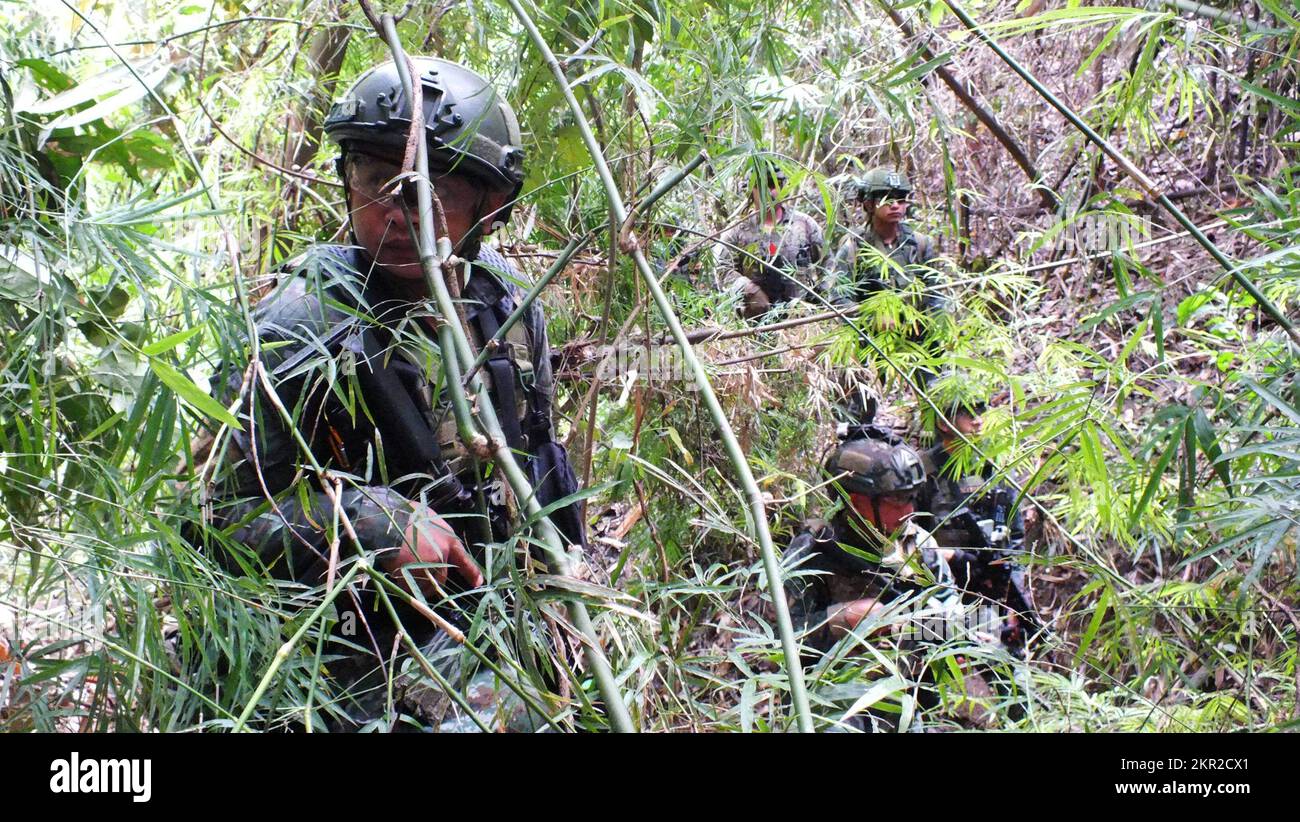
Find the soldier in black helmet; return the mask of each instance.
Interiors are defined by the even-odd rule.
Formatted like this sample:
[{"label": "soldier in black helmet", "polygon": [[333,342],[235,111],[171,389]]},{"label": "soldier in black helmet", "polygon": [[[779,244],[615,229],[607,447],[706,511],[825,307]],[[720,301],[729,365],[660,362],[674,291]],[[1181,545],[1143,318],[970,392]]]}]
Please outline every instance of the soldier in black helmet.
[{"label": "soldier in black helmet", "polygon": [[[875,637],[887,632],[901,640],[900,649],[917,648],[917,643],[946,639],[976,639],[981,626],[970,621],[975,609],[966,606],[957,569],[970,560],[963,552],[943,547],[918,523],[918,497],[925,491],[927,476],[921,456],[886,429],[869,426],[849,426],[848,437],[829,457],[825,470],[844,503],[828,520],[808,520],[787,549],[786,562],[792,567],[785,584],[793,624],[804,632],[804,643],[816,652],[825,653],[840,638],[854,632],[863,634],[859,627],[909,596],[918,609],[899,625],[905,634],[881,627],[872,632]],[[963,672],[958,682],[945,682],[937,689],[927,687],[919,694],[925,707],[936,706],[942,691],[952,717],[974,726],[986,725],[989,715],[984,700],[993,695],[985,679],[958,659]],[[937,684],[933,672],[913,669],[919,681]],[[849,727],[867,728],[861,715],[848,723]],[[890,724],[889,719],[877,716],[871,725]],[[809,654],[804,663],[815,663],[817,654]],[[921,660],[910,656],[909,667]]]},{"label": "soldier in black helmet", "polygon": [[[451,413],[415,230],[414,185],[401,177],[413,110],[390,61],[364,72],[330,111],[323,129],[342,151],[338,163],[350,214],[351,244],[314,246],[293,264],[255,311],[263,367],[319,464],[357,480],[341,485],[341,501],[362,549],[399,585],[414,586],[454,624],[464,611],[449,607],[444,595],[472,590],[485,582],[485,545],[507,538],[509,496],[501,478],[464,450]],[[514,112],[483,77],[461,65],[434,58],[414,58],[413,80],[422,87],[423,137],[428,143],[431,182],[445,218],[434,230],[451,241],[455,256],[468,262],[459,285],[466,332],[478,349],[496,334],[520,301],[519,277],[506,259],[482,241],[507,220],[525,176],[520,131]],[[332,502],[304,465],[296,439],[256,384],[229,453],[229,471],[218,483],[212,519],[234,533],[218,552],[231,567],[319,585],[327,573]],[[542,507],[578,491],[565,450],[553,439],[552,410],[553,385],[544,318],[535,303],[492,350],[483,372],[504,434],[534,483]],[[382,616],[371,620],[352,640],[377,649],[366,661],[351,653],[350,695],[334,727],[383,722],[387,693],[382,676],[396,629]],[[446,698],[407,695],[398,689],[395,708],[410,725],[470,727]],[[444,659],[455,660],[447,636],[424,618],[404,613],[405,630]],[[586,538],[580,505],[557,509],[551,517],[568,541],[581,546]],[[241,389],[246,363],[230,362],[225,378],[223,401]],[[480,687],[469,697],[489,714],[499,707],[490,688]],[[382,612],[360,601],[360,620]]]},{"label": "soldier in black helmet", "polygon": [[722,234],[719,244],[718,269],[723,287],[740,291],[742,299],[740,314],[747,319],[758,319],[778,305],[804,296],[804,286],[816,286],[819,277],[817,266],[822,262],[824,241],[821,227],[809,215],[784,205],[792,192],[788,191],[788,177],[777,164],[763,157],[750,177],[749,190],[754,210],[750,217]]},{"label": "soldier in black helmet", "polygon": [[[844,498],[830,520],[809,519],[787,549],[787,561],[799,564],[800,572],[787,579],[787,594],[794,624],[807,632],[811,645],[823,649],[856,627],[864,618],[883,609],[891,600],[924,584],[927,577],[951,580],[946,555],[927,532],[913,521],[918,494],[925,488],[926,474],[918,452],[882,429],[841,443],[826,462],[826,473],[833,478],[833,488]],[[863,554],[879,559],[865,559]]]},{"label": "soldier in black helmet", "polygon": [[930,385],[941,415],[932,414],[937,443],[921,454],[928,479],[918,499],[919,516],[941,546],[954,550],[963,558],[956,569],[958,582],[971,594],[1006,607],[1005,624],[1000,636],[1005,646],[1018,653],[1039,627],[1032,594],[1021,561],[1026,555],[1024,517],[1018,501],[1020,496],[1010,483],[1000,479],[994,464],[978,457],[968,443],[980,435],[989,394],[976,380],[957,371],[948,371]]}]

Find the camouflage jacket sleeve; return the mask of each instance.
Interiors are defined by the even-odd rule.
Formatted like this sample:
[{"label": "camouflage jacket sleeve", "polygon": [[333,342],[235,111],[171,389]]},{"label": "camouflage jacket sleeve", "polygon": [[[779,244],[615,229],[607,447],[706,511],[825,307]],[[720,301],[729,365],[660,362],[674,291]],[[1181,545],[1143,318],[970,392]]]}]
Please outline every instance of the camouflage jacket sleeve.
[{"label": "camouflage jacket sleeve", "polygon": [[801,215],[802,219],[806,225],[806,232],[810,263],[814,265],[820,265],[824,258],[824,233],[819,223],[809,215]]},{"label": "camouflage jacket sleeve", "polygon": [[922,306],[927,313],[935,314],[947,311],[947,301],[942,292],[941,259],[934,239],[927,234],[915,233],[917,247],[916,263],[920,268],[920,275],[925,288]]},{"label": "camouflage jacket sleeve", "polygon": [[724,289],[736,288],[744,284],[746,278],[741,269],[740,253],[734,246],[741,244],[742,237],[739,227],[734,227],[722,233],[717,246],[717,274],[719,282]]},{"label": "camouflage jacket sleeve", "polygon": [[858,249],[858,241],[851,235],[843,238],[836,250],[827,269],[822,288],[823,295],[835,305],[846,305],[854,302],[853,298],[856,260]]}]

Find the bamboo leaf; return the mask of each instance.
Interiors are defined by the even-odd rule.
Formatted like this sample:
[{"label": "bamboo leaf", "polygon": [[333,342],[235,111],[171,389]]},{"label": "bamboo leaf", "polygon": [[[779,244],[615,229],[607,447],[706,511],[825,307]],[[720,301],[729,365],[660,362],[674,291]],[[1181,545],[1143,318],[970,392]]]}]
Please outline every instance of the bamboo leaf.
[{"label": "bamboo leaf", "polygon": [[1294,423],[1300,426],[1300,411],[1273,392],[1251,379],[1243,377],[1242,381],[1256,394]]},{"label": "bamboo leaf", "polygon": [[895,676],[890,676],[871,685],[850,707],[841,718],[841,723],[866,710],[881,700],[907,689],[907,683]]},{"label": "bamboo leaf", "polygon": [[1224,459],[1218,440],[1218,436],[1203,409],[1197,408],[1191,416],[1192,423],[1200,449],[1209,459],[1211,466],[1229,494],[1233,494],[1232,482],[1229,462]]},{"label": "bamboo leaf", "polygon": [[88,79],[52,97],[26,105],[22,110],[31,114],[42,115],[56,113],[83,104],[103,95],[116,93],[135,81],[126,66],[119,64]]},{"label": "bamboo leaf", "polygon": [[1094,608],[1092,617],[1080,641],[1079,646],[1074,658],[1074,665],[1078,665],[1082,660],[1096,638],[1098,631],[1108,609],[1113,595],[1112,588],[1106,584],[1099,599]]},{"label": "bamboo leaf", "polygon": [[150,359],[150,368],[166,386],[174,391],[180,399],[205,416],[215,419],[238,430],[243,430],[242,425],[229,411],[201,389],[185,375],[158,359]]},{"label": "bamboo leaf", "polygon": [[1129,528],[1134,530],[1145,512],[1155,493],[1165,472],[1168,468],[1178,450],[1180,443],[1180,437],[1174,436],[1169,438],[1169,443],[1155,466],[1152,470],[1146,486],[1137,504],[1131,513],[1129,521]]},{"label": "bamboo leaf", "polygon": [[203,326],[199,325],[187,330],[175,333],[142,348],[140,353],[152,357],[167,352],[187,341],[202,331]]}]

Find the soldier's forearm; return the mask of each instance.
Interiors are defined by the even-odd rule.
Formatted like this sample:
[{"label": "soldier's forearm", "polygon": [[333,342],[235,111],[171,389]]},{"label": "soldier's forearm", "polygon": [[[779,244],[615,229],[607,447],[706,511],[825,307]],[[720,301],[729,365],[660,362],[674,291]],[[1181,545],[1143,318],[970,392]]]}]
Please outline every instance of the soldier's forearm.
[{"label": "soldier's forearm", "polygon": [[[334,514],[332,501],[322,490],[300,495],[291,491],[273,504],[262,498],[248,498],[221,508],[214,517],[215,524],[229,532],[229,537],[255,554],[273,573],[313,585],[328,565],[331,541],[342,537],[333,531]],[[412,512],[411,504],[406,498],[386,486],[348,487],[341,492],[340,501],[360,540],[362,550],[369,552],[402,546]],[[350,548],[345,548],[343,555],[350,553]]]}]

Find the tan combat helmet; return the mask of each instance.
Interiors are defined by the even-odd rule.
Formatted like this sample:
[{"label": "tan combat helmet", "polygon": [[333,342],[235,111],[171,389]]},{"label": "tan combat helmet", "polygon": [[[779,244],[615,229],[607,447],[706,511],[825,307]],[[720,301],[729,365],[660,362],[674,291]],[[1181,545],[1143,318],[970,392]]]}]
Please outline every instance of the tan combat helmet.
[{"label": "tan combat helmet", "polygon": [[869,170],[855,185],[857,198],[862,200],[877,199],[884,195],[889,195],[900,199],[905,197],[911,193],[913,189],[906,175],[895,168],[882,166]]}]

